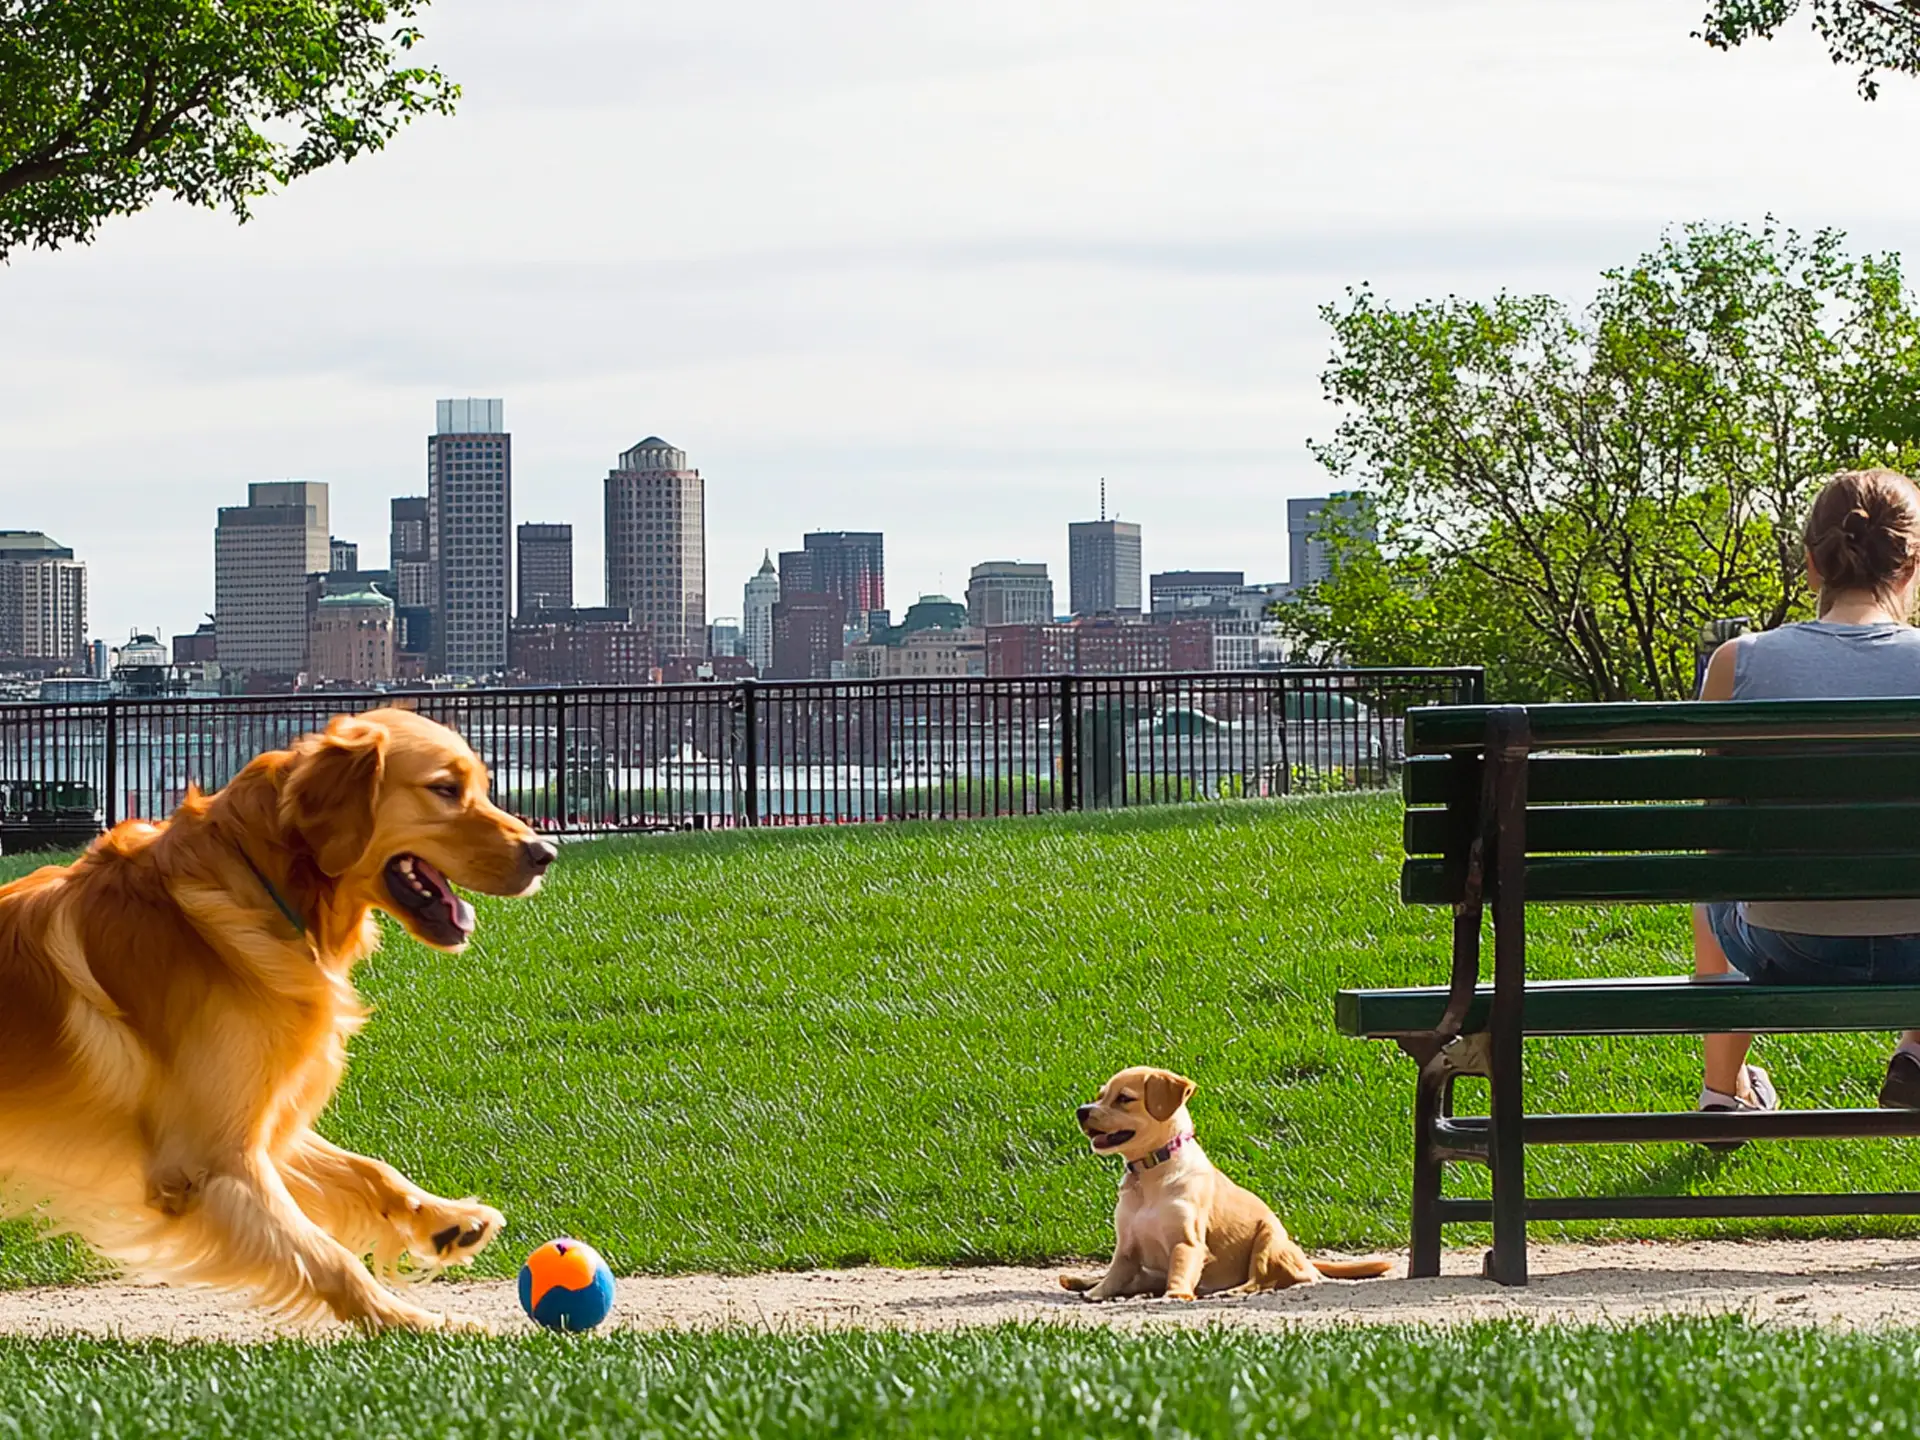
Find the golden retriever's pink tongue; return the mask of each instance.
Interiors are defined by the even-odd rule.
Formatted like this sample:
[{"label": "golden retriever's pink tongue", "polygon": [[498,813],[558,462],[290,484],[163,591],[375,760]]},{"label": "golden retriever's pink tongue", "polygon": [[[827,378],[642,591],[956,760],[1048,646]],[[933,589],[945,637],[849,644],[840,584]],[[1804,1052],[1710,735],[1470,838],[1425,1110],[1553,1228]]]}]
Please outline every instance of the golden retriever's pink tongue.
[{"label": "golden retriever's pink tongue", "polygon": [[444,897],[449,919],[462,934],[470,935],[475,930],[475,914],[470,904],[457,893],[445,875],[423,858],[415,857],[414,863],[417,870],[423,873],[428,883]]}]

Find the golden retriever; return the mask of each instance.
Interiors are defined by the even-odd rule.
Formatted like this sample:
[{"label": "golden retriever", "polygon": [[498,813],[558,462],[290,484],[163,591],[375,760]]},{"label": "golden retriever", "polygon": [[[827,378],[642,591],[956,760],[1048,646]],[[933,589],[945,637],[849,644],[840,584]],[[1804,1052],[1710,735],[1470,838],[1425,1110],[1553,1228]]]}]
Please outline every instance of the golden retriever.
[{"label": "golden retriever", "polygon": [[379,943],[378,909],[429,945],[457,954],[473,935],[474,912],[453,886],[503,896],[532,894],[557,850],[487,799],[487,770],[455,732],[403,709],[336,718],[324,732],[255,759],[218,794],[191,793],[167,823],[125,822],[103,836],[73,865],[41,868],[0,890],[0,1210],[40,1215],[142,1277],[235,1290],[294,1319],[324,1314],[371,1328],[436,1328],[443,1318],[377,1283],[362,1257],[388,1272],[466,1262],[500,1231],[502,1215],[480,1202],[433,1197],[388,1165],[335,1147],[312,1129],[342,1078],[348,1041],[365,1018],[349,974]]},{"label": "golden retriever", "polygon": [[1121,1155],[1126,1161],[1115,1218],[1116,1244],[1109,1270],[1097,1277],[1060,1276],[1060,1284],[1093,1302],[1128,1296],[1160,1296],[1190,1302],[1203,1293],[1262,1293],[1321,1278],[1368,1278],[1389,1272],[1387,1261],[1320,1261],[1308,1259],[1264,1201],[1234,1183],[1212,1165],[1195,1140],[1187,1102],[1197,1088],[1192,1080],[1163,1069],[1137,1067],[1113,1075],[1092,1103],[1079,1106],[1075,1114],[1095,1153]]}]

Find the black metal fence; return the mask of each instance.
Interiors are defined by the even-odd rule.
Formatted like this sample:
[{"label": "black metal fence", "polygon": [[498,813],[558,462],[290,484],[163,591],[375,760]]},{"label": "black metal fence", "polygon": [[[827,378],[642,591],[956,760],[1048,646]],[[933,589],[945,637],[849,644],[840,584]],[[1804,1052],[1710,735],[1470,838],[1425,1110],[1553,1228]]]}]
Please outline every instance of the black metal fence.
[{"label": "black metal fence", "polygon": [[495,799],[549,833],[592,834],[664,829],[976,817],[1386,786],[1399,773],[1404,713],[1413,705],[1471,703],[1483,699],[1482,671],[1463,668],[901,680],[721,683],[668,686],[144,700],[0,705],[0,849],[64,843],[103,824],[171,813],[190,785],[218,789],[257,753],[280,747],[339,713],[401,704],[459,729],[491,768]]}]

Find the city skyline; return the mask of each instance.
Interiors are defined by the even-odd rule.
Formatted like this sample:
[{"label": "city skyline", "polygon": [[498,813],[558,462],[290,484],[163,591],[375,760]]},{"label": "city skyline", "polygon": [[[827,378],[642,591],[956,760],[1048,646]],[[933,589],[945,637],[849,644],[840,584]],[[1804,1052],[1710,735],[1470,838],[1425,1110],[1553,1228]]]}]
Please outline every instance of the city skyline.
[{"label": "city skyline", "polygon": [[[329,548],[340,544],[352,548],[361,571],[387,570],[419,561],[395,549],[400,530],[395,506],[418,506],[418,513],[408,522],[424,550],[431,530],[428,496],[429,482],[425,477],[410,485],[401,481],[398,492],[380,495],[371,507],[366,496],[350,495],[323,478],[281,479],[247,481],[248,487],[312,485],[331,498],[331,513],[325,526]],[[604,535],[604,493],[592,497],[598,503],[592,513],[561,515],[543,499],[534,502],[546,519],[530,523],[512,501],[509,481],[505,517],[494,517],[504,525],[504,542],[512,555],[513,575],[508,587],[508,609],[516,614],[520,587],[518,533],[522,526],[531,523],[536,529],[556,525],[571,531],[573,605],[591,608],[607,603],[603,585],[596,584],[593,574],[604,573],[604,562],[592,566],[582,556],[597,549],[604,558],[604,548],[590,544],[590,538]],[[135,633],[168,635],[190,633],[202,617],[216,609],[215,578],[217,554],[209,553],[206,568],[207,601],[177,621],[148,613],[136,613],[130,622],[118,630],[100,617],[94,597],[103,577],[98,564],[89,566],[89,638],[117,647]],[[964,601],[972,571],[984,562],[981,558],[956,555],[951,566],[943,565],[932,579],[909,580],[891,600],[891,608],[898,613],[925,596],[942,595]],[[724,616],[740,619],[741,604],[728,601],[759,568],[758,563],[741,576],[716,575],[709,560],[706,577],[708,620]],[[428,437],[430,445],[437,438],[440,424],[468,425],[467,410],[451,411],[448,406],[486,405],[493,407],[472,423],[477,427],[492,423],[504,429],[502,400],[453,402],[437,400],[436,425]],[[780,536],[758,545],[763,557],[802,547],[810,536],[819,539],[869,533],[876,536],[894,533],[877,528],[870,532],[830,531],[812,527],[794,536]],[[1060,558],[1020,561],[1045,567],[1059,593],[1058,614],[1071,613],[1066,602],[1070,572],[1069,544],[1059,543]],[[1280,550],[1245,567],[1249,572],[1284,581],[1289,534],[1283,527]],[[1149,573],[1168,568],[1157,563],[1154,534],[1146,533],[1142,536],[1141,585]],[[366,515],[372,509],[381,522],[373,529],[358,532],[344,515]],[[1087,523],[1083,517],[1065,516],[1056,527],[1063,543],[1072,524]],[[1097,508],[1106,487],[1096,478],[1089,492]],[[84,544],[70,547],[81,564],[89,561],[88,551]],[[901,537],[909,551],[915,548],[910,534]],[[516,459],[507,460],[510,471],[519,469]],[[714,507],[710,498],[706,506],[709,517]],[[110,594],[113,588],[110,577],[105,588]],[[664,444],[649,437],[648,445]],[[508,433],[500,438],[511,442],[514,438]],[[14,512],[25,515],[32,506]],[[400,605],[410,603],[404,593]],[[429,585],[438,581],[422,577]],[[45,528],[22,525],[21,529]]]}]

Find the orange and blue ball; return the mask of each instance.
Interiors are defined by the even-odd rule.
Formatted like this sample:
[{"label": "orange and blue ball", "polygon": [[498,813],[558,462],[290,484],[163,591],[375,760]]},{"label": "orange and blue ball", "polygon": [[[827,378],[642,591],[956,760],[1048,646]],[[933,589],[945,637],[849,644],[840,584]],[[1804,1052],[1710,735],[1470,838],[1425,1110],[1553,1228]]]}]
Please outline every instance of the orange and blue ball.
[{"label": "orange and blue ball", "polygon": [[613,1308],[615,1294],[614,1279],[603,1258],[590,1246],[572,1239],[557,1239],[542,1246],[530,1255],[520,1271],[518,1286],[520,1303],[530,1318],[551,1330],[576,1331],[590,1330],[605,1320]]}]

